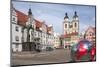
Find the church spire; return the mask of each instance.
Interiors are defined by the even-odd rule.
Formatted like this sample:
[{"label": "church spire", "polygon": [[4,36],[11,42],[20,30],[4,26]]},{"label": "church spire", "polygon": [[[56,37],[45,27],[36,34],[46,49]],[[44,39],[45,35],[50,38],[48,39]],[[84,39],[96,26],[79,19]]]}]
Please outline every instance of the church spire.
[{"label": "church spire", "polygon": [[31,7],[30,9],[29,7],[28,15],[32,15]]},{"label": "church spire", "polygon": [[66,11],[64,19],[68,18],[69,19],[67,12]]},{"label": "church spire", "polygon": [[76,10],[74,13],[73,19],[74,18],[78,17]]},{"label": "church spire", "polygon": [[32,13],[31,8],[29,8],[28,13],[28,25],[31,25],[32,27],[33,23],[33,19],[34,21]]}]

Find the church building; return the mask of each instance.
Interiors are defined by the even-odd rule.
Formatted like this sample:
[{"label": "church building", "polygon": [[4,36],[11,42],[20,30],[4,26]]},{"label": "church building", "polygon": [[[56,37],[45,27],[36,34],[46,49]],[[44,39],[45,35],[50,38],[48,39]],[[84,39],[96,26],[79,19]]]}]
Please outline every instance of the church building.
[{"label": "church building", "polygon": [[75,11],[73,16],[72,19],[73,20],[70,20],[68,14],[66,12],[65,15],[63,23],[63,35],[61,35],[62,45],[63,43],[64,48],[67,48],[68,46],[72,46],[74,42],[75,44],[78,40],[79,30],[79,18],[76,11]]}]

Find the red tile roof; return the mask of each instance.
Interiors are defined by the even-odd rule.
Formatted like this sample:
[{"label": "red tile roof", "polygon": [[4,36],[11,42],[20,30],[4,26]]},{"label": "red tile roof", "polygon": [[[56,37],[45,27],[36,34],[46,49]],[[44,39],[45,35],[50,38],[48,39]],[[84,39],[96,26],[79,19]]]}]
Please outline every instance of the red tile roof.
[{"label": "red tile roof", "polygon": [[71,33],[70,35],[78,35],[78,32],[73,32],[75,33]]},{"label": "red tile roof", "polygon": [[28,21],[28,16],[25,14],[17,10],[15,10],[17,14],[18,24],[21,25],[25,26],[27,21]]},{"label": "red tile roof", "polygon": [[50,34],[49,31],[53,30],[52,29],[52,27],[48,27],[45,23],[35,19],[34,18],[35,22],[36,28],[38,31],[40,27],[41,29],[42,25],[45,25],[47,30],[47,33]]},{"label": "red tile roof", "polygon": [[39,21],[35,19],[34,18],[36,27],[38,27],[38,28],[42,27],[42,22]]},{"label": "red tile roof", "polygon": [[[17,16],[18,22],[17,22],[19,25],[26,26],[26,22],[27,22],[29,17],[27,17],[29,16],[25,14],[15,9],[15,10],[17,14]],[[52,30],[52,27],[48,27],[45,23],[40,21],[36,19],[34,19],[35,21],[36,29],[39,30],[40,30],[40,27],[42,27],[42,24],[46,25],[47,29],[47,33],[50,33],[48,32]]]},{"label": "red tile roof", "polygon": [[61,35],[60,38],[70,38],[70,36],[66,35]]},{"label": "red tile roof", "polygon": [[[15,10],[17,14],[18,22],[19,25],[21,25],[25,26],[27,21],[28,21],[28,15],[25,14],[17,10]],[[38,20],[34,19],[36,24],[37,29],[38,28],[42,27],[42,22],[41,22]]]}]

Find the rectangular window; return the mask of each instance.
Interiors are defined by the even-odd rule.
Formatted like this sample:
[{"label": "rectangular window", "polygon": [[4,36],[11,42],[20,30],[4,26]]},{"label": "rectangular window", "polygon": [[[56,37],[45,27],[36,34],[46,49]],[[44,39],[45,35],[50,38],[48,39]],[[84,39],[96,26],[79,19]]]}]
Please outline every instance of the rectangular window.
[{"label": "rectangular window", "polygon": [[16,31],[20,31],[18,29],[18,26],[16,26],[15,30],[16,28]]},{"label": "rectangular window", "polygon": [[15,37],[16,41],[19,41],[19,37],[17,36]]},{"label": "rectangular window", "polygon": [[15,21],[15,18],[12,18],[13,21]]},{"label": "rectangular window", "polygon": [[19,46],[20,45],[16,44],[15,48],[18,48]]},{"label": "rectangular window", "polygon": [[37,33],[35,31],[35,36],[37,36]]},{"label": "rectangular window", "polygon": [[42,33],[40,35],[42,38]]}]

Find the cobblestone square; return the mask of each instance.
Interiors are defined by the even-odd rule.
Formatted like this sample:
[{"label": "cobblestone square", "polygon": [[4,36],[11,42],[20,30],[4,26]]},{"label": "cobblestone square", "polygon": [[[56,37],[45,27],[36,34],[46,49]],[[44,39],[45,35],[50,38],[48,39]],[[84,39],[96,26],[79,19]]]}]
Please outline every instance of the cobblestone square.
[{"label": "cobblestone square", "polygon": [[12,54],[12,65],[24,65],[35,64],[39,64],[52,63],[56,63],[67,62],[71,61],[70,50],[68,49],[57,49],[52,51],[48,51],[37,53],[33,53],[35,54],[30,53],[24,54],[26,53],[22,54]]}]

